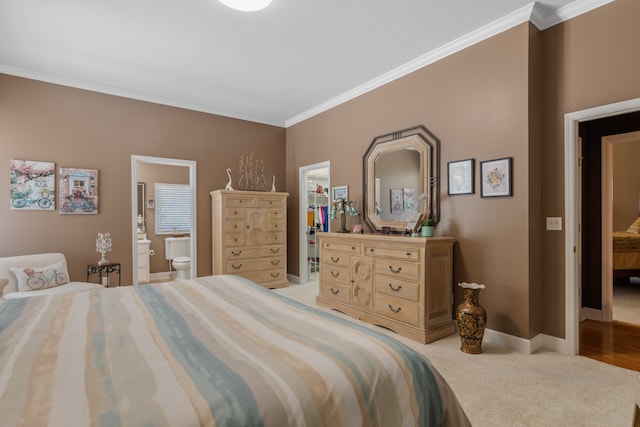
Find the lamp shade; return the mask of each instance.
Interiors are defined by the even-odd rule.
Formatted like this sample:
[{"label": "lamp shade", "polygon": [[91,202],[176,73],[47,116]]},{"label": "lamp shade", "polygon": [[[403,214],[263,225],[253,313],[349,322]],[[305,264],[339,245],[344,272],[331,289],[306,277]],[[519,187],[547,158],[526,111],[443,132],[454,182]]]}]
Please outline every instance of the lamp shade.
[{"label": "lamp shade", "polygon": [[272,0],[220,0],[223,4],[231,8],[236,10],[249,12],[261,10],[265,8],[270,4]]}]

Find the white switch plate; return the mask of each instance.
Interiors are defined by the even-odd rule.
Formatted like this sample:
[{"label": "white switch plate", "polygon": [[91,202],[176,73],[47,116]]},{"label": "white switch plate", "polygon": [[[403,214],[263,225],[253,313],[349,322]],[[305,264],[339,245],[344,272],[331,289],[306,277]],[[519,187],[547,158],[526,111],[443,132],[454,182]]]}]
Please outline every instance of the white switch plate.
[{"label": "white switch plate", "polygon": [[546,230],[562,230],[562,218],[560,217],[547,217],[546,220]]}]

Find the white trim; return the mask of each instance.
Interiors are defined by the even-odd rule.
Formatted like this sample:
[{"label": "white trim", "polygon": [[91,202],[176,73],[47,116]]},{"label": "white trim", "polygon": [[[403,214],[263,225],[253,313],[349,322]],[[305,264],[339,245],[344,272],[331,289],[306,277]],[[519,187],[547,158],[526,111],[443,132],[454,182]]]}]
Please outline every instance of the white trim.
[{"label": "white trim", "polygon": [[568,354],[567,343],[565,339],[555,337],[544,334],[539,334],[529,340],[489,329],[486,328],[483,342],[489,343],[511,349],[520,353],[528,354],[532,354],[542,349],[561,353]]},{"label": "white trim", "polygon": [[[185,166],[189,168],[189,181],[191,188],[191,199],[192,203],[191,216],[191,237],[190,241],[191,245],[191,261],[190,265],[191,269],[191,277],[197,277],[197,207],[196,174],[196,161],[191,160],[173,159],[147,156],[131,155],[131,209],[137,205],[137,162],[149,163],[173,166]],[[132,225],[132,281],[133,285],[138,285],[137,270],[138,265],[137,248],[137,219],[132,213],[131,217]]]},{"label": "white trim", "polygon": [[433,63],[489,38],[529,20],[535,3],[531,3],[497,20],[429,52],[372,80],[293,117],[285,121],[285,127],[289,127],[353,99]]},{"label": "white trim", "polygon": [[136,100],[211,114],[243,120],[275,126],[282,127],[282,122],[234,111],[218,108],[214,106],[199,104],[178,99],[170,98],[147,93],[140,92],[133,90],[120,88],[82,80],[44,73],[29,70],[0,64],[0,73],[75,88]]},{"label": "white trim", "polygon": [[578,257],[574,255],[579,236],[578,231],[579,220],[578,216],[577,195],[578,189],[576,183],[578,182],[576,162],[577,156],[578,126],[580,122],[627,113],[640,110],[640,98],[633,99],[565,114],[564,124],[565,132],[564,150],[565,188],[565,222],[566,226],[565,233],[565,327],[566,353],[574,355],[578,353],[579,322],[578,317],[580,302],[579,296],[580,286],[578,282]]},{"label": "white trim", "polygon": [[330,189],[330,160],[309,165],[299,167],[299,205],[298,209],[299,215],[299,275],[296,283],[300,284],[304,284],[308,282],[308,254],[306,228],[307,220],[307,184],[306,180],[308,171],[319,169],[328,169],[328,186]]},{"label": "white trim", "polygon": [[595,9],[615,0],[576,0],[576,1],[551,13],[546,12],[539,3],[533,2],[505,16],[423,55],[372,80],[314,107],[284,121],[287,128],[346,102],[433,63],[523,23],[528,21],[533,23],[538,29],[543,30]]}]

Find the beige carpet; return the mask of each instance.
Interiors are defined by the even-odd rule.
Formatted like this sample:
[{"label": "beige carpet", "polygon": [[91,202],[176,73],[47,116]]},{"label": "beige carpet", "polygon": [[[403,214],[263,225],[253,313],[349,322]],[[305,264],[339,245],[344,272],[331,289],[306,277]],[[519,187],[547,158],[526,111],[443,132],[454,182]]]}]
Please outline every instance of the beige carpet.
[{"label": "beige carpet", "polygon": [[[582,426],[631,427],[635,401],[640,402],[640,377],[638,372],[624,369],[579,356],[570,356],[543,350],[532,355],[525,355],[499,346],[483,343],[483,354],[476,355],[465,354],[459,350],[459,337],[455,335],[424,345],[398,336],[381,328],[376,329],[394,335],[401,341],[427,356],[453,389],[474,427],[527,426]],[[301,302],[314,306],[317,293],[317,282],[304,285],[295,285],[275,291]]]}]

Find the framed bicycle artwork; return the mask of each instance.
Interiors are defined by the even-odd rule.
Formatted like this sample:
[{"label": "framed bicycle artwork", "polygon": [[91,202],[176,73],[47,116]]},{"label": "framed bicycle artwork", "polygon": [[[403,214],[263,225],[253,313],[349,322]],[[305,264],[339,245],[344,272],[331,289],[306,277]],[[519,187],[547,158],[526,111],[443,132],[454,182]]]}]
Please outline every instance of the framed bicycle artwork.
[{"label": "framed bicycle artwork", "polygon": [[98,169],[60,168],[59,175],[59,194],[58,205],[60,214],[98,214]]},{"label": "framed bicycle artwork", "polygon": [[43,162],[23,160],[11,160],[10,161],[10,210],[54,210],[55,192],[55,164],[50,162]]}]

